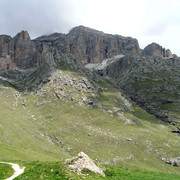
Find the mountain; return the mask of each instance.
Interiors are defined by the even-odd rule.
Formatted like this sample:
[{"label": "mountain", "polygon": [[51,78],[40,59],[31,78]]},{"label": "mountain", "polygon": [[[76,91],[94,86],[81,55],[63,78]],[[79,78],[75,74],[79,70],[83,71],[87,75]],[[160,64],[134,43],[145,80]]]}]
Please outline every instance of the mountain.
[{"label": "mountain", "polygon": [[1,160],[21,160],[30,161],[34,160],[49,161],[55,161],[74,156],[82,151],[87,154],[98,163],[109,165],[118,165],[153,171],[161,171],[179,174],[179,167],[174,167],[166,164],[161,159],[177,159],[180,155],[179,129],[179,97],[180,93],[179,80],[180,62],[179,58],[171,54],[170,50],[147,48],[141,51],[137,40],[133,38],[107,34],[87,27],[79,26],[74,28],[67,34],[56,33],[31,40],[27,32],[23,31],[12,37],[5,35],[0,35],[0,151]]},{"label": "mountain", "polygon": [[0,65],[1,69],[12,69],[17,68],[22,69],[26,69],[40,66],[41,60],[40,55],[45,45],[57,48],[62,53],[70,53],[74,55],[77,59],[81,60],[83,64],[100,62],[101,60],[114,57],[116,55],[129,53],[141,55],[156,56],[162,57],[173,58],[173,55],[169,49],[167,50],[159,45],[155,43],[149,45],[142,50],[139,47],[138,41],[136,39],[129,37],[125,37],[118,35],[104,34],[106,33],[82,26],[74,27],[68,34],[55,33],[50,35],[44,36],[31,40],[27,31],[23,31],[19,33],[13,38],[9,36],[5,35],[0,35]]},{"label": "mountain", "polygon": [[179,112],[180,106],[180,58],[164,58],[156,56],[147,56],[141,55],[128,54],[111,59],[111,63],[103,67],[99,65],[104,63],[103,62],[92,65],[88,63],[87,67],[98,74],[112,78],[120,89],[123,90],[124,94],[148,112],[154,115],[161,120],[169,122],[176,125],[178,129],[180,121],[180,116]]},{"label": "mountain", "polygon": [[118,35],[109,35],[102,32],[81,26],[74,28],[66,35],[58,33],[53,34],[48,36],[43,36],[38,38],[34,40],[30,40],[29,34],[25,31],[20,32],[13,38],[4,35],[0,36],[0,45],[1,49],[0,54],[0,68],[8,68],[12,69],[16,67],[22,69],[26,69],[40,66],[41,60],[39,54],[43,51],[44,45],[49,45],[55,47],[63,53],[70,53],[80,60],[85,64],[92,62],[98,62],[106,58],[123,53],[130,52],[140,54],[141,52],[137,40],[129,37],[126,38]]},{"label": "mountain", "polygon": [[168,48],[167,50],[158,44],[156,43],[152,43],[150,44],[144,48],[144,51],[143,49],[142,54],[149,56],[155,56],[162,57],[173,58],[175,55],[174,56]]}]

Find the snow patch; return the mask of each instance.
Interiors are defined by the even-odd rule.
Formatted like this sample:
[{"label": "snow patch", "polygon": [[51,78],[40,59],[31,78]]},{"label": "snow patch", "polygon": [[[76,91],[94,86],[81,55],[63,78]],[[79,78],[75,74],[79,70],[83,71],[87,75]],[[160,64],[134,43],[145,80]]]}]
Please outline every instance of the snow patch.
[{"label": "snow patch", "polygon": [[96,63],[90,63],[86,65],[85,66],[85,67],[92,71],[93,70],[102,70],[106,68],[107,68],[108,65],[118,60],[119,60],[125,56],[121,54],[122,55],[117,55],[112,58],[105,59],[100,62]]}]

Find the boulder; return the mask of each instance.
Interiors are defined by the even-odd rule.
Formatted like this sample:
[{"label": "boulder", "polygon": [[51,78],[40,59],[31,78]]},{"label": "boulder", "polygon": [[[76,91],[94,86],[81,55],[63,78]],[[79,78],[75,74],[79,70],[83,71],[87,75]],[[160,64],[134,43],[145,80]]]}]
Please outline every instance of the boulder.
[{"label": "boulder", "polygon": [[80,152],[77,157],[74,157],[70,159],[67,159],[66,162],[68,165],[68,167],[79,174],[84,170],[82,169],[87,169],[97,174],[99,174],[104,177],[105,177],[105,175],[102,169],[95,165],[95,164],[84,152]]}]

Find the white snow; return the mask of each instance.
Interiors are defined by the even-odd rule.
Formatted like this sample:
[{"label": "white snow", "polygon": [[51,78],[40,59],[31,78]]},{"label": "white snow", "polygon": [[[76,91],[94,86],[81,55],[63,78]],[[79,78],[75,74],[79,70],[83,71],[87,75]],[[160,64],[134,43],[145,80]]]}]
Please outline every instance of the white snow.
[{"label": "white snow", "polygon": [[96,63],[90,63],[84,66],[90,70],[102,70],[106,68],[107,68],[107,66],[113,62],[118,60],[124,57],[124,55],[117,55],[112,58],[105,59],[100,62]]}]

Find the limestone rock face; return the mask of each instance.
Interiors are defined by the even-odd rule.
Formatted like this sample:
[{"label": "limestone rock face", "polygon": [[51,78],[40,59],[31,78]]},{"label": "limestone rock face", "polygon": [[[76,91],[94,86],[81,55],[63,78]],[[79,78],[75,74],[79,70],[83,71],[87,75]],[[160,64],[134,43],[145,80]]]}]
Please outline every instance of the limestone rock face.
[{"label": "limestone rock face", "polygon": [[152,56],[164,57],[173,58],[173,55],[169,49],[167,49],[167,50],[158,44],[154,43],[152,43],[145,47],[142,53],[145,55]]},{"label": "limestone rock face", "polygon": [[8,52],[8,43],[12,38],[9,36],[5,35],[1,35],[0,38],[0,68],[5,69],[9,69],[9,67],[13,67],[15,66],[11,60],[10,56],[8,56],[6,52]]},{"label": "limestone rock face", "polygon": [[76,157],[69,159],[66,160],[66,163],[70,164],[68,165],[69,167],[70,168],[75,171],[79,174],[81,174],[81,172],[83,169],[87,169],[97,174],[99,174],[104,177],[105,177],[105,175],[102,169],[101,169],[97,166],[95,164],[84,152],[80,152],[77,157]]},{"label": "limestone rock face", "polygon": [[12,58],[16,59],[21,58],[26,58],[32,50],[31,48],[27,47],[27,42],[31,41],[30,40],[29,34],[25,31],[21,31],[23,32],[17,34],[12,40],[9,44],[10,44],[9,52]]},{"label": "limestone rock face", "polygon": [[68,35],[70,42],[70,49],[71,53],[81,59],[81,60],[84,64],[98,62],[106,58],[110,58],[114,56],[122,53],[129,52],[140,54],[140,50],[139,48],[138,41],[135,39],[128,37],[124,37],[117,35],[112,35],[108,34],[85,27],[81,26],[74,28],[70,31]]},{"label": "limestone rock face", "polygon": [[7,46],[3,46],[6,44],[12,39],[10,36],[4,35],[0,35],[0,55],[3,56],[3,50],[4,52],[6,48],[7,50]]},{"label": "limestone rock face", "polygon": [[130,37],[125,37],[118,35],[114,35],[106,34],[102,32],[89,28],[83,26],[79,26],[74,28],[67,34],[56,33],[46,36],[42,36],[32,41],[29,36],[28,31],[23,31],[19,33],[13,38],[4,35],[0,37],[0,69],[13,69],[15,68],[26,69],[40,66],[40,60],[41,58],[37,55],[40,55],[42,51],[44,45],[47,45],[51,47],[56,48],[63,53],[69,53],[71,54],[85,64],[91,63],[98,62],[106,58],[110,58],[120,54],[129,52],[137,54],[142,54],[137,40]]},{"label": "limestone rock face", "polygon": [[36,40],[46,42],[50,42],[59,49],[60,49],[62,53],[69,53],[73,54],[76,58],[80,59],[83,63],[83,64],[92,63],[98,62],[106,58],[110,58],[116,55],[118,55],[124,53],[131,52],[137,54],[141,54],[141,51],[137,40],[130,37],[125,37],[118,35],[112,35],[103,33],[103,32],[82,26],[79,26],[74,28],[66,35],[56,33],[49,36],[44,36],[36,39]]},{"label": "limestone rock face", "polygon": [[105,59],[113,58],[119,55],[124,55],[129,53],[139,55],[143,54],[143,55],[164,57],[170,58],[174,57],[170,50],[166,50],[159,45],[155,43],[149,45],[142,51],[139,47],[138,41],[136,39],[129,37],[125,37],[118,35],[105,34],[105,33],[83,26],[79,26],[74,28],[67,34],[56,33],[49,35],[45,35],[35,39],[36,40],[31,40],[29,35],[27,31],[22,31],[12,38],[6,35],[0,35],[0,69],[27,69],[31,68],[38,67],[42,64],[42,52],[44,51],[44,47],[48,47],[48,49],[55,49],[60,52],[64,54],[70,54],[82,62],[83,64],[96,63],[100,62]]},{"label": "limestone rock face", "polygon": [[31,68],[36,66],[36,63],[34,63],[34,57],[36,50],[34,42],[30,40],[30,39],[29,35],[27,31],[23,31],[19,33],[13,38],[12,38],[9,36],[1,36],[0,39],[0,68],[3,69],[12,69],[17,68],[24,69]]}]

